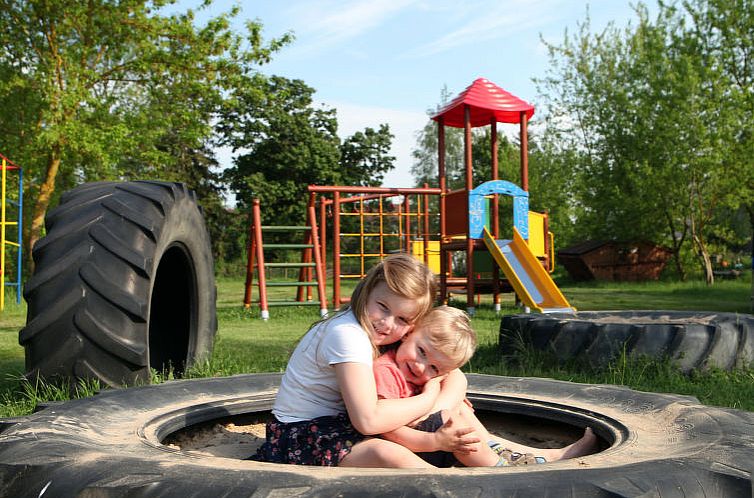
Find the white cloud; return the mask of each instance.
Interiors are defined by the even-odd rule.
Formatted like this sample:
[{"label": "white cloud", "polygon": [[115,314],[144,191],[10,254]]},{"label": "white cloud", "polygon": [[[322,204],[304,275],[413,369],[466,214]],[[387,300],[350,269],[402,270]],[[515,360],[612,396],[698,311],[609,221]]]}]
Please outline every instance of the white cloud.
[{"label": "white cloud", "polygon": [[309,52],[322,48],[344,43],[376,28],[414,3],[417,0],[357,0],[349,2],[337,2],[329,1],[309,2],[297,4],[289,10],[291,18],[298,41],[295,46],[296,51]]},{"label": "white cloud", "polygon": [[432,41],[407,52],[405,56],[410,58],[425,57],[447,51],[460,46],[509,37],[544,26],[556,19],[554,11],[564,0],[543,0],[539,1],[515,0],[504,2],[494,2],[494,5],[489,5],[490,2],[482,2],[472,11],[462,3],[447,14],[458,18],[467,17],[466,21],[452,31]]}]

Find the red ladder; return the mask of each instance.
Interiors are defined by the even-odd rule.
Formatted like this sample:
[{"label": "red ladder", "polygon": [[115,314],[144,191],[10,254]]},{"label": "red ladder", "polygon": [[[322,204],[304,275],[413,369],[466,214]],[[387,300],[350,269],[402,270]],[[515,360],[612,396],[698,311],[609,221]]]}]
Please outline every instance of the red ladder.
[{"label": "red ladder", "polygon": [[[261,224],[260,200],[254,199],[252,205],[252,222],[250,228],[250,242],[247,260],[247,269],[244,302],[244,307],[251,308],[252,300],[253,275],[256,268],[258,286],[260,298],[258,302],[263,320],[269,319],[269,306],[320,305],[320,316],[327,316],[327,300],[325,296],[325,274],[321,257],[318,228],[315,214],[314,197],[311,196],[307,212],[308,224],[301,226],[265,226]],[[301,244],[265,244],[263,240],[263,232],[293,232],[295,231],[306,231],[305,242]],[[300,263],[290,262],[266,263],[264,254],[265,249],[302,249],[302,259]],[[269,282],[266,277],[266,268],[284,268],[293,267],[300,268],[298,282],[283,281]],[[268,299],[268,287],[298,287],[297,300],[290,301],[282,300],[272,301]],[[317,285],[319,301],[311,301],[311,287]],[[312,283],[311,274],[311,267],[315,268],[316,281]],[[306,297],[304,292],[307,288]]]}]

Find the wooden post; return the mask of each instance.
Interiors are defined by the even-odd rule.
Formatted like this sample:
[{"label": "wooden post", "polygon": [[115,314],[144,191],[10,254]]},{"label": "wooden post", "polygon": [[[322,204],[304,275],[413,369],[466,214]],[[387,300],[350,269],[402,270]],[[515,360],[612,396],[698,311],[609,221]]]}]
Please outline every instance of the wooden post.
[{"label": "wooden post", "polygon": [[318,293],[320,304],[320,316],[324,317],[328,314],[327,305],[327,301],[325,293],[325,273],[321,257],[317,224],[316,221],[316,213],[314,201],[314,193],[310,198],[310,203],[308,209],[308,213],[311,220],[310,230],[312,241],[315,264],[315,270],[317,282]]},{"label": "wooden post", "polygon": [[336,311],[339,308],[341,303],[340,275],[341,270],[340,261],[340,212],[341,208],[340,199],[340,192],[336,191],[333,196],[333,297],[333,306]]},{"label": "wooden post", "polygon": [[405,216],[404,233],[404,251],[402,251],[410,254],[411,225],[410,218],[411,215],[408,195],[404,195],[403,212]]},{"label": "wooden post", "polygon": [[527,120],[526,111],[520,111],[520,141],[521,181],[521,187],[524,191],[528,191],[528,141]]},{"label": "wooden post", "polygon": [[252,208],[255,246],[256,253],[258,282],[259,286],[260,300],[261,318],[265,320],[269,319],[269,314],[266,287],[266,283],[265,266],[262,233],[261,222],[260,203],[258,199],[254,199]]},{"label": "wooden post", "polygon": [[[498,141],[496,120],[493,116],[491,119],[491,158],[492,180],[499,180],[498,150]],[[491,257],[492,263],[492,276],[493,284],[492,288],[493,294],[493,301],[495,312],[499,312],[501,308],[499,286],[500,270],[495,261]],[[496,240],[500,238],[499,231],[499,199],[498,194],[494,194],[492,201],[492,209],[491,226],[493,236]]]},{"label": "wooden post", "polygon": [[[467,194],[473,189],[472,162],[472,145],[471,122],[471,109],[468,104],[464,104],[464,141],[465,161],[466,182],[465,182]],[[467,226],[466,240],[467,266],[467,311],[470,316],[473,316],[475,312],[474,302],[475,286],[475,280],[473,260],[474,254],[474,242],[470,235],[469,227]]]},{"label": "wooden post", "polygon": [[320,241],[321,255],[322,267],[326,269],[326,234],[327,230],[326,217],[326,205],[324,197],[320,197],[319,205],[320,209],[320,216],[319,231]]},{"label": "wooden post", "polygon": [[[429,221],[429,194],[423,194],[424,207],[423,214],[423,235],[424,257],[424,261],[426,265],[429,265],[429,232],[430,228]],[[424,182],[424,188],[428,188],[428,184]]]},{"label": "wooden post", "polygon": [[438,122],[438,176],[440,192],[439,202],[440,220],[440,295],[439,299],[442,304],[447,304],[447,279],[450,269],[443,246],[446,241],[446,197],[447,188],[446,183],[445,160],[445,136],[444,117],[439,117]]}]

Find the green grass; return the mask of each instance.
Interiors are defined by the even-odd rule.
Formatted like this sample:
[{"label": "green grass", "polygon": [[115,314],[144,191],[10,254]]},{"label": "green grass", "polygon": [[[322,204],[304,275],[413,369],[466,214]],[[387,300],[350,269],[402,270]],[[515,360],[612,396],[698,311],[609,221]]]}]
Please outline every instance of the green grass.
[{"label": "green grass", "polygon": [[[488,297],[483,300],[472,322],[480,340],[478,351],[464,370],[470,372],[512,376],[534,376],[588,383],[622,384],[640,390],[686,394],[698,397],[703,403],[754,411],[754,371],[746,370],[731,372],[709,370],[683,375],[666,362],[622,359],[602,370],[596,370],[577,364],[562,365],[542,353],[524,350],[504,358],[497,346],[500,317],[494,314]],[[217,281],[219,330],[212,359],[188,372],[187,377],[220,376],[252,372],[283,372],[290,353],[298,340],[318,317],[318,307],[292,307],[272,308],[270,321],[261,321],[257,307],[242,308],[243,283],[241,279],[222,278]],[[560,289],[579,310],[651,309],[750,312],[751,279],[747,276],[738,280],[718,282],[712,288],[698,282],[605,283],[565,284]],[[70,396],[88,396],[100,388],[91,382],[64,388],[42,384],[32,385],[19,381],[24,368],[24,350],[18,343],[18,332],[24,325],[26,314],[25,304],[17,305],[10,299],[0,318],[0,417],[28,414],[38,402],[66,399]],[[503,299],[503,313],[517,313],[511,294]],[[273,291],[288,298],[294,291],[288,287]],[[350,293],[351,282],[343,292]]]},{"label": "green grass", "polygon": [[750,312],[751,278],[741,278],[736,280],[720,280],[711,288],[699,281],[687,282],[649,282],[617,284],[604,282],[567,286],[562,290],[576,309],[590,310],[651,309],[714,311],[735,312]]}]

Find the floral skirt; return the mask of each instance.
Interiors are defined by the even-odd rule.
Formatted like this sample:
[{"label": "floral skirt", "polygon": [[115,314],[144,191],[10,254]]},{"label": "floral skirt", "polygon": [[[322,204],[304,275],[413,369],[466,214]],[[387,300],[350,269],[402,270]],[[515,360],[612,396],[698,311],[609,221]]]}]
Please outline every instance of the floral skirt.
[{"label": "floral skirt", "polygon": [[278,463],[321,466],[337,466],[344,457],[349,454],[353,445],[363,440],[366,437],[355,430],[346,414],[340,414],[336,416],[326,416],[302,422],[284,423],[274,420],[266,424],[266,439],[255,455],[251,456],[250,460]]}]

